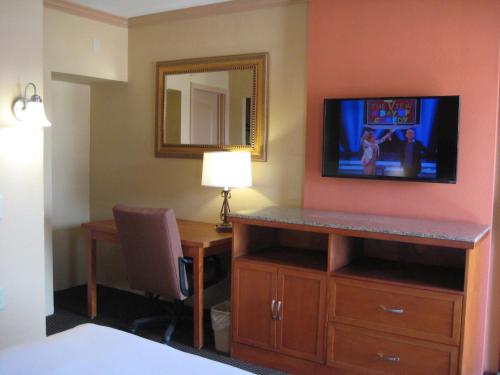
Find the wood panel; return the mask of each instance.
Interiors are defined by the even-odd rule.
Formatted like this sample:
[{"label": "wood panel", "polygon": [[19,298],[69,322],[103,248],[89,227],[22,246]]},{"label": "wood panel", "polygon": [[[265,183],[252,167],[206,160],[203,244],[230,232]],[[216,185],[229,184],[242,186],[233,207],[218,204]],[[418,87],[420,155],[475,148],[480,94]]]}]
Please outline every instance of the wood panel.
[{"label": "wood panel", "polygon": [[356,375],[356,373],[351,371],[329,367],[319,363],[310,361],[271,351],[253,347],[246,345],[233,342],[231,348],[231,357],[247,362],[283,371],[289,374],[298,375]]},{"label": "wood panel", "polygon": [[274,228],[263,228],[241,223],[233,223],[233,248],[232,255],[233,259],[258,251],[263,248],[268,247],[275,243],[276,231]]},{"label": "wood panel", "polygon": [[304,248],[315,250],[321,250],[326,251],[328,246],[328,235],[325,233],[317,233],[305,231],[300,231],[285,229],[281,229],[277,231],[277,244],[285,247]]},{"label": "wood panel", "polygon": [[440,246],[433,246],[421,245],[413,243],[404,243],[392,241],[385,241],[365,239],[363,242],[363,252],[365,257],[378,258],[395,261],[402,263],[410,263],[437,266],[443,266],[449,268],[458,269],[462,271],[465,267],[465,262],[466,252],[462,251],[457,251],[457,249]]},{"label": "wood panel", "polygon": [[272,319],[272,300],[277,300],[277,268],[268,265],[251,262],[246,262],[242,260],[235,260],[233,264],[232,318],[233,340],[241,343],[272,350],[276,347],[276,321]]},{"label": "wood panel", "polygon": [[483,368],[484,331],[485,329],[486,303],[488,264],[488,257],[486,251],[485,240],[471,250],[467,251],[465,277],[465,290],[464,311],[462,333],[462,350],[460,354],[460,374],[464,375],[475,374],[482,374]]},{"label": "wood panel", "polygon": [[453,294],[432,292],[418,289],[398,287],[370,282],[364,282],[355,280],[338,278],[331,278],[330,287],[332,298],[330,305],[329,318],[334,321],[387,332],[454,345],[459,345],[460,341],[462,310],[462,296]]},{"label": "wood panel", "polygon": [[232,223],[233,230],[232,245],[232,258],[234,259],[246,254],[248,252],[249,234],[249,225],[238,223]]},{"label": "wood panel", "polygon": [[96,249],[97,245],[96,240],[92,237],[90,232],[87,232],[87,286],[88,284],[87,293],[87,312],[88,316],[92,319],[96,317],[97,311],[97,300],[96,277]]},{"label": "wood panel", "polygon": [[297,268],[299,269],[324,271],[326,270],[327,254],[325,251],[317,250],[290,248],[285,248],[278,246],[272,246],[261,251],[252,253],[239,258],[249,261],[273,264],[277,266]]},{"label": "wood panel", "polygon": [[357,239],[350,237],[341,236],[333,233],[329,233],[328,238],[328,247],[329,251],[328,264],[328,272],[333,272],[343,267],[362,254],[362,249],[359,243],[361,239]]},{"label": "wood panel", "polygon": [[278,313],[277,336],[277,351],[296,357],[320,362],[324,361],[324,336],[326,289],[326,278],[324,273],[318,272],[309,272],[301,270],[293,270],[279,267],[278,274],[278,301],[280,308]]},{"label": "wood panel", "polygon": [[193,311],[194,333],[194,347],[198,349],[202,349],[204,342],[204,322],[203,318],[204,310],[203,294],[204,286],[204,248],[199,248],[200,249],[193,249],[189,252],[194,252],[193,263],[194,288],[193,299]]},{"label": "wood panel", "polygon": [[327,361],[328,365],[353,371],[359,374],[394,374],[417,375],[455,375],[457,371],[458,348],[451,346],[404,338],[339,324],[330,323],[328,327],[328,342]]}]

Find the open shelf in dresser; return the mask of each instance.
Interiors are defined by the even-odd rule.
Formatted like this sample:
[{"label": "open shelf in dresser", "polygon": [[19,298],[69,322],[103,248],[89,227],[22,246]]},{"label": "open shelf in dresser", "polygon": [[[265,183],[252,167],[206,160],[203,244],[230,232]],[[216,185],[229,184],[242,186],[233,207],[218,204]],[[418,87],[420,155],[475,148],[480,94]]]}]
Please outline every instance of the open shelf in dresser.
[{"label": "open shelf in dresser", "polygon": [[425,287],[430,289],[443,290],[463,294],[464,278],[463,272],[457,272],[457,270],[448,267],[424,265],[412,263],[403,263],[374,258],[362,258],[353,261],[335,272],[331,276],[345,277],[363,280],[368,280],[420,287]]},{"label": "open shelf in dresser", "polygon": [[464,284],[466,255],[465,251],[441,246],[425,245],[383,240],[352,238],[339,243],[336,250],[342,251],[343,257],[342,261],[334,264],[331,274],[334,277],[343,277],[383,283],[450,292],[463,294]]},{"label": "open shelf in dresser", "polygon": [[276,245],[253,252],[249,255],[246,255],[239,258],[241,260],[250,260],[283,266],[299,268],[310,270],[326,272],[327,262],[327,252],[322,250],[315,250],[300,248],[296,248]]}]

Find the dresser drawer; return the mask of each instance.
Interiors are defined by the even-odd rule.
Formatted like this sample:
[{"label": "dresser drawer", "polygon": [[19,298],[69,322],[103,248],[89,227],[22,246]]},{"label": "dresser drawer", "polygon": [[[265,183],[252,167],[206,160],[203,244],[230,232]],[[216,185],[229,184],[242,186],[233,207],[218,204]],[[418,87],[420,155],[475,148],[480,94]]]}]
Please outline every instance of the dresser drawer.
[{"label": "dresser drawer", "polygon": [[462,296],[458,294],[437,292],[376,283],[336,277],[330,279],[329,291],[330,295],[328,320],[382,331],[453,345],[459,345],[462,313]]},{"label": "dresser drawer", "polygon": [[339,324],[328,323],[327,365],[361,374],[383,374],[428,375],[456,375],[458,364],[458,347],[415,340]]}]

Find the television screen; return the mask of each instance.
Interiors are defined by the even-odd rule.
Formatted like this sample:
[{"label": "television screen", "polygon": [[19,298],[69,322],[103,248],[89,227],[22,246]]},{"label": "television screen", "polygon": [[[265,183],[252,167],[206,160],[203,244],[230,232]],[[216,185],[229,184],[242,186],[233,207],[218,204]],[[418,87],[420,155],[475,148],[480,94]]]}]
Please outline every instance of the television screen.
[{"label": "television screen", "polygon": [[433,97],[411,97],[332,99],[324,100],[323,164],[322,175],[326,177],[344,177],[374,179],[385,179],[452,183],[456,183],[459,104],[459,96],[437,96]]}]

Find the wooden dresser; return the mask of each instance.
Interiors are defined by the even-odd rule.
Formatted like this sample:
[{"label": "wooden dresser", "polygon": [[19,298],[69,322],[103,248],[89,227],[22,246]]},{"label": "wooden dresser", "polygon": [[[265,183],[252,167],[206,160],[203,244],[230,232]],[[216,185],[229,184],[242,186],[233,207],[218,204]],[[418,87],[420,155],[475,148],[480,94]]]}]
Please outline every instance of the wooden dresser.
[{"label": "wooden dresser", "polygon": [[270,207],[265,209],[232,213],[230,219],[233,225],[232,324],[231,357],[297,374],[355,374],[480,375],[481,354],[477,344],[485,333],[479,288],[485,284],[485,256],[481,243],[491,229],[487,226],[469,223],[431,221],[291,208]]}]

